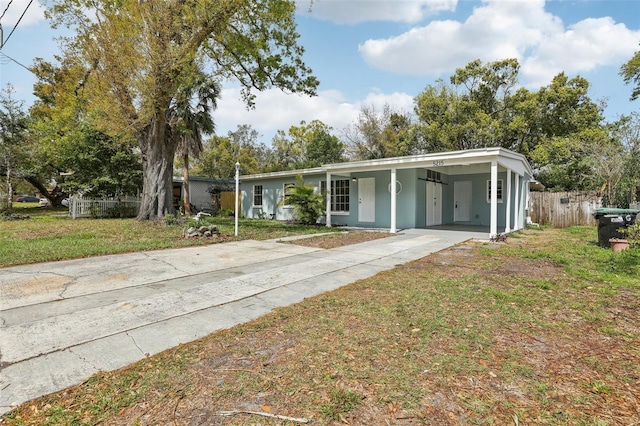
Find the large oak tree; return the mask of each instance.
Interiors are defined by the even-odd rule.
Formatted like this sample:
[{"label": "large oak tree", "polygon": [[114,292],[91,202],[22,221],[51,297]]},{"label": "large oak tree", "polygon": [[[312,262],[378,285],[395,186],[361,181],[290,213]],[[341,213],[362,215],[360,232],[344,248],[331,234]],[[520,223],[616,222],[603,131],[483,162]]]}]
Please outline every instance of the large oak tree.
[{"label": "large oak tree", "polygon": [[76,29],[76,36],[67,44],[65,53],[81,59],[87,66],[86,78],[78,88],[91,99],[92,117],[101,128],[109,132],[129,131],[136,139],[143,158],[143,199],[138,220],[158,219],[173,210],[172,195],[173,162],[178,138],[179,124],[171,112],[177,96],[193,82],[193,76],[202,67],[219,80],[236,79],[243,87],[243,98],[250,107],[255,97],[251,91],[276,87],[288,92],[298,92],[314,95],[318,83],[302,60],[303,48],[299,45],[294,16],[295,2],[287,0],[53,0],[48,12],[55,25],[66,25]]},{"label": "large oak tree", "polygon": [[91,197],[110,197],[136,193],[142,186],[142,164],[135,140],[125,132],[115,135],[108,135],[91,124],[89,107],[89,99],[85,98],[79,88],[86,79],[87,69],[80,63],[57,57],[59,65],[37,59],[31,69],[38,79],[34,86],[34,94],[37,98],[30,109],[31,123],[30,127],[29,156],[22,161],[22,178],[33,185],[54,206],[60,206],[63,199],[70,195],[80,194]]},{"label": "large oak tree", "polygon": [[344,160],[344,147],[337,137],[331,134],[332,128],[319,120],[314,120],[309,123],[301,121],[299,126],[291,126],[286,134],[280,129],[272,140],[273,152],[273,162],[268,168],[273,171],[288,170],[317,167],[324,164],[337,163]]},{"label": "large oak tree", "polygon": [[534,92],[517,86],[519,65],[515,59],[507,59],[482,65],[479,61],[473,61],[463,68],[457,70],[450,79],[451,86],[440,80],[436,86],[428,86],[414,100],[418,123],[416,127],[417,137],[423,151],[432,151],[477,148],[491,146],[499,146],[520,152],[530,158],[537,147],[555,137],[568,137],[582,132],[601,128],[601,108],[588,97],[589,82],[581,77],[570,78],[562,72],[554,77],[550,84]]}]

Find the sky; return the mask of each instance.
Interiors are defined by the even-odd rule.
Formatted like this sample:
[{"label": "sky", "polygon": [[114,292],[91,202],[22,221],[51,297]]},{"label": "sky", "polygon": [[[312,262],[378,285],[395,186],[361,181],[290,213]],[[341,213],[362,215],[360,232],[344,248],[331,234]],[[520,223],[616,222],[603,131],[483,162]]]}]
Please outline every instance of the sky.
[{"label": "sky", "polygon": [[[257,93],[255,109],[249,111],[241,100],[239,87],[233,82],[223,83],[222,97],[214,114],[218,135],[224,135],[244,124],[251,125],[261,136],[259,141],[269,145],[276,131],[317,119],[332,127],[335,135],[339,137],[344,128],[354,123],[363,107],[381,109],[386,103],[395,111],[411,114],[413,110],[413,98],[439,79],[446,81],[453,73],[475,59],[487,62],[516,57],[520,64],[519,83],[533,92],[549,84],[555,75],[563,71],[570,77],[582,76],[591,83],[590,96],[592,100],[606,102],[605,121],[614,121],[621,115],[640,110],[640,101],[628,101],[633,87],[624,84],[619,74],[620,69],[640,48],[640,0],[423,0],[312,0],[297,0],[298,6],[296,16],[301,45],[305,48],[304,60],[321,83],[315,97],[286,94],[277,89]],[[5,41],[0,56],[0,84],[12,83],[17,93],[14,97],[24,100],[26,108],[33,103],[32,87],[36,79],[24,67],[32,66],[35,57],[51,60],[59,51],[55,38],[65,34],[64,30],[53,31],[44,17],[44,8],[36,0],[0,0],[0,11],[5,11],[1,21]],[[16,27],[16,23],[30,1],[31,5]]]}]

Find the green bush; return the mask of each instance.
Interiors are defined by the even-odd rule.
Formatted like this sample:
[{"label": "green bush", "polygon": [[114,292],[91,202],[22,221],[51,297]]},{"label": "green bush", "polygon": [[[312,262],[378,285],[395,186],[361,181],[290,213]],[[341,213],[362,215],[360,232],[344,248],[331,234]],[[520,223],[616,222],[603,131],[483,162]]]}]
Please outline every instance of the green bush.
[{"label": "green bush", "polygon": [[630,247],[640,247],[640,222],[636,221],[633,225],[621,231],[625,236],[628,242]]},{"label": "green bush", "polygon": [[234,216],[234,211],[231,209],[220,209],[217,213],[216,215],[221,217],[225,217]]},{"label": "green bush", "polygon": [[182,224],[181,218],[178,213],[173,213],[175,214],[168,214],[164,216],[164,223],[171,226],[180,225]]},{"label": "green bush", "polygon": [[280,206],[285,203],[289,205],[293,206],[293,214],[296,220],[303,224],[315,224],[320,216],[324,215],[324,208],[323,197],[321,193],[315,192],[314,186],[305,184],[303,177],[297,175],[295,185],[288,187],[285,194],[286,197],[280,202]]},{"label": "green bush", "polygon": [[111,218],[130,218],[136,216],[135,207],[131,206],[126,203],[119,203],[107,211],[107,216]]}]

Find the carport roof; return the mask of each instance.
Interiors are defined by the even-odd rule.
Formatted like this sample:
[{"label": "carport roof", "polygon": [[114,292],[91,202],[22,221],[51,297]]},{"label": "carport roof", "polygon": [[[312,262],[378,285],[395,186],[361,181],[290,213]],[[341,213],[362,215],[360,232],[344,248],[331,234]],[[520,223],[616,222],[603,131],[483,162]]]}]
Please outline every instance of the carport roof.
[{"label": "carport roof", "polygon": [[532,176],[532,170],[526,158],[521,154],[502,148],[494,147],[468,150],[423,154],[408,156],[330,164],[315,168],[247,175],[242,176],[242,180],[257,180],[261,179],[325,173],[338,174],[348,174],[356,172],[387,170],[394,169],[427,168],[435,170],[441,170],[446,173],[453,174],[458,174],[453,168],[470,166],[489,163],[495,160],[500,165],[522,175]]}]

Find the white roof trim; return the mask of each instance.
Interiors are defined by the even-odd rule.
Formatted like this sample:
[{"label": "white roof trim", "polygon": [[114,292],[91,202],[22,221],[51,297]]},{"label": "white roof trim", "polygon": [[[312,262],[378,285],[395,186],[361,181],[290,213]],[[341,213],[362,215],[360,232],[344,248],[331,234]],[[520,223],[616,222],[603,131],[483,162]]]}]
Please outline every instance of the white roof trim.
[{"label": "white roof trim", "polygon": [[469,150],[423,154],[411,156],[328,164],[317,168],[259,174],[243,176],[244,181],[265,178],[271,178],[324,173],[349,173],[367,171],[387,170],[393,168],[399,169],[418,168],[432,168],[436,169],[441,167],[467,165],[485,163],[495,160],[504,167],[507,167],[519,174],[532,176],[532,170],[524,155],[499,147],[492,147]]},{"label": "white roof trim", "polygon": [[247,175],[240,176],[240,180],[255,180],[267,178],[289,177],[294,176],[301,175],[320,174],[324,173],[323,168],[319,167],[314,168],[304,169],[262,173]]}]

